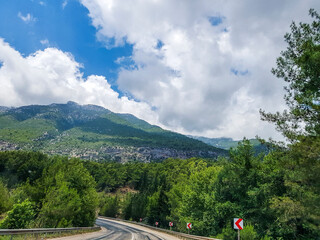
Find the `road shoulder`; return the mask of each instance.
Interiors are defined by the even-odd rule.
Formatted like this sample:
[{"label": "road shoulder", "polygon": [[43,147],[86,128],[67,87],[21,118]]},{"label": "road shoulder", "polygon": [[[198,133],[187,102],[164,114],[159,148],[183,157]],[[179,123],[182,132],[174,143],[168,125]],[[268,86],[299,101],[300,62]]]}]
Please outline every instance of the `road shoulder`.
[{"label": "road shoulder", "polygon": [[63,237],[54,238],[50,238],[48,239],[59,240],[85,240],[97,238],[104,236],[108,231],[106,228],[103,227],[102,226],[100,231],[87,233],[82,234],[74,235]]}]

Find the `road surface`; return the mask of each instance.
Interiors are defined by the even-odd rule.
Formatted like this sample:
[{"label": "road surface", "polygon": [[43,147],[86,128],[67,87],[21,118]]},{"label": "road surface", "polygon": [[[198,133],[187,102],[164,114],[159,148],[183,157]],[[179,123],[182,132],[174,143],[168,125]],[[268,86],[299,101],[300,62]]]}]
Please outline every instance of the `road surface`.
[{"label": "road surface", "polygon": [[96,224],[102,227],[102,231],[86,234],[77,235],[66,237],[55,239],[56,240],[107,240],[105,239],[112,240],[178,240],[179,238],[172,236],[168,234],[156,231],[142,226],[129,223],[106,219],[100,218],[96,219]]},{"label": "road surface", "polygon": [[98,220],[97,218],[96,224],[105,228],[108,230],[105,235],[98,239],[110,239],[129,240],[143,240],[147,239],[154,240],[162,240],[164,239],[160,237],[150,233],[146,232],[143,231],[134,227],[128,226],[117,222],[99,218]]}]

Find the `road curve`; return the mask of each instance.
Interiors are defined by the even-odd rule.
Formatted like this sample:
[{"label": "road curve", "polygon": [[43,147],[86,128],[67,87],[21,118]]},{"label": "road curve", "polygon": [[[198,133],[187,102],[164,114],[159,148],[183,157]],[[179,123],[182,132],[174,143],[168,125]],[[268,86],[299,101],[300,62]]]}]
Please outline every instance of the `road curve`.
[{"label": "road curve", "polygon": [[140,226],[136,226],[132,224],[125,223],[107,219],[99,218],[96,220],[96,224],[103,227],[107,229],[107,230],[104,235],[97,238],[92,238],[89,240],[101,240],[105,239],[114,240],[167,240],[179,239],[177,238],[166,234],[160,233],[158,233],[152,230],[150,230]]}]

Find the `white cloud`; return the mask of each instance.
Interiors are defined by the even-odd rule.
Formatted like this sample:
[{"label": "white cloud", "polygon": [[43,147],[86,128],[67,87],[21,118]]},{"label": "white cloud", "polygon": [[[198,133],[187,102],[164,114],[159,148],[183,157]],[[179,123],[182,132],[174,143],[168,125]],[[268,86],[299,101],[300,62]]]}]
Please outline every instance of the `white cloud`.
[{"label": "white cloud", "polygon": [[28,12],[26,16],[22,15],[21,11],[20,13],[19,11],[18,16],[19,18],[26,23],[31,23],[36,21],[37,19],[34,17],[29,13]]},{"label": "white cloud", "polygon": [[113,90],[107,80],[102,76],[92,75],[84,78],[80,70],[82,66],[76,61],[70,53],[66,53],[54,48],[48,48],[42,51],[38,51],[31,55],[24,57],[1,38],[0,39],[0,61],[3,65],[0,65],[0,106],[17,106],[33,104],[41,104],[64,103],[70,100],[75,101],[81,104],[96,104],[107,108],[114,112],[131,113],[150,122],[157,122],[157,118],[151,109],[149,105],[143,102],[136,102],[125,97],[119,97],[119,94]]},{"label": "white cloud", "polygon": [[[260,121],[259,110],[261,108],[271,111],[282,110],[285,106],[282,97],[284,93],[282,89],[283,82],[275,78],[270,72],[280,51],[285,48],[283,37],[292,20],[299,21],[308,19],[308,9],[312,7],[320,9],[320,1],[313,0],[258,1],[254,0],[236,1],[216,1],[202,0],[196,1],[174,0],[153,1],[145,0],[107,0],[81,0],[82,4],[88,8],[92,23],[97,29],[97,36],[100,41],[105,41],[106,47],[121,46],[126,42],[134,45],[130,61],[134,63],[134,67],[123,67],[119,74],[118,82],[120,89],[131,94],[136,98],[146,102],[155,107],[161,123],[169,128],[186,133],[200,134],[211,137],[227,136],[236,138],[253,137],[257,134],[263,137],[276,136],[273,126]],[[216,27],[210,24],[209,17],[219,16],[223,23],[217,22]],[[121,64],[125,59],[121,58],[117,61]],[[156,47],[161,40],[161,47]]]},{"label": "white cloud", "polygon": [[47,39],[42,39],[44,40],[40,40],[40,43],[44,46],[49,46],[49,40]]}]

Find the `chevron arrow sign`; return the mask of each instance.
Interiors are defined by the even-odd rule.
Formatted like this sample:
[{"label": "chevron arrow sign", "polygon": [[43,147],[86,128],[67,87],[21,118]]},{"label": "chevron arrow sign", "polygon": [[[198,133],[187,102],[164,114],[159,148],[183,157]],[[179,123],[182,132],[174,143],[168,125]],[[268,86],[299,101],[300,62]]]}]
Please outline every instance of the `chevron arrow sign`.
[{"label": "chevron arrow sign", "polygon": [[243,219],[239,218],[234,218],[234,229],[242,230],[243,228]]},{"label": "chevron arrow sign", "polygon": [[191,229],[192,227],[192,223],[187,223],[187,229]]}]

